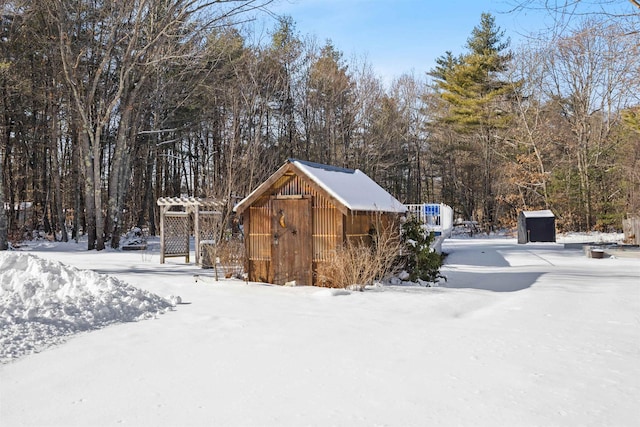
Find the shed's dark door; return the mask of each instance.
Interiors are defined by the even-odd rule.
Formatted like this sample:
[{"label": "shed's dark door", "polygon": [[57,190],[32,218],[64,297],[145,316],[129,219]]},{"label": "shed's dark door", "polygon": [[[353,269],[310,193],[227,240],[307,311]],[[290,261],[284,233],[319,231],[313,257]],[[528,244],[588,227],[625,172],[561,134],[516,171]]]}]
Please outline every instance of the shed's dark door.
[{"label": "shed's dark door", "polygon": [[271,211],[273,236],[272,243],[272,258],[274,283],[279,284],[295,281],[297,285],[312,285],[312,225],[311,198],[302,199],[272,199],[272,213]]},{"label": "shed's dark door", "polygon": [[529,235],[529,242],[555,242],[555,218],[529,218],[527,222],[527,227]]}]

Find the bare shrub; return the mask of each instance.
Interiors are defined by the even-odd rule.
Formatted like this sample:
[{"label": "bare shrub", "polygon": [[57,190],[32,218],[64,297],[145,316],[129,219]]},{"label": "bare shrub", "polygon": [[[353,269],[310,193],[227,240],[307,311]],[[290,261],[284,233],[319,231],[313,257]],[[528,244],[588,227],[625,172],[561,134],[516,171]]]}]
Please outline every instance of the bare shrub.
[{"label": "bare shrub", "polygon": [[345,288],[356,290],[363,290],[365,286],[373,284],[377,280],[383,280],[397,273],[403,267],[398,262],[402,247],[400,232],[392,225],[373,232],[370,239],[357,239],[353,241],[349,241],[335,251],[327,262],[324,278],[318,282],[330,287]]},{"label": "bare shrub", "polygon": [[226,278],[234,277],[241,278],[244,271],[244,247],[243,242],[239,239],[220,240],[217,244],[211,244],[203,245],[203,267],[214,269],[216,279],[218,279],[218,275],[221,274]]}]

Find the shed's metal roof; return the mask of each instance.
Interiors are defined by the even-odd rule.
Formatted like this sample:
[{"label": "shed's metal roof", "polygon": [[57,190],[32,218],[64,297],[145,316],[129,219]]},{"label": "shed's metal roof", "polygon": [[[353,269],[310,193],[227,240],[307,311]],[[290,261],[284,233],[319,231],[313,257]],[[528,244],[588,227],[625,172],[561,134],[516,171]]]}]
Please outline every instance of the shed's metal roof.
[{"label": "shed's metal roof", "polygon": [[535,211],[523,211],[521,212],[524,217],[529,218],[544,218],[555,217],[555,216],[551,210],[537,210]]},{"label": "shed's metal roof", "polygon": [[343,205],[352,211],[371,211],[403,213],[407,210],[405,206],[359,169],[350,169],[293,159],[288,160],[297,167]]},{"label": "shed's metal roof", "polygon": [[244,199],[239,202],[234,209],[237,213],[241,213],[282,176],[293,172],[312,182],[315,187],[324,191],[339,204],[338,208],[344,213],[348,211],[360,211],[403,213],[407,211],[405,206],[360,170],[349,169],[294,159],[289,160],[269,178],[255,189]]}]

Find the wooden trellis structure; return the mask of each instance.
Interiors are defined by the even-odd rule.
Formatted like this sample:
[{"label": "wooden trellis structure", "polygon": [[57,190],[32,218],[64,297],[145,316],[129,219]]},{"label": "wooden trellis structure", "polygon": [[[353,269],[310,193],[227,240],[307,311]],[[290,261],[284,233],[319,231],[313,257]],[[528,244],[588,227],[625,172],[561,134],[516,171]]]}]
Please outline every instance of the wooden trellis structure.
[{"label": "wooden trellis structure", "polygon": [[185,262],[189,263],[189,242],[192,231],[195,238],[196,255],[196,263],[200,265],[200,250],[201,240],[214,240],[215,232],[221,226],[222,216],[221,208],[224,202],[215,200],[190,197],[162,197],[156,202],[160,208],[160,262],[164,263],[166,257],[185,257]]}]

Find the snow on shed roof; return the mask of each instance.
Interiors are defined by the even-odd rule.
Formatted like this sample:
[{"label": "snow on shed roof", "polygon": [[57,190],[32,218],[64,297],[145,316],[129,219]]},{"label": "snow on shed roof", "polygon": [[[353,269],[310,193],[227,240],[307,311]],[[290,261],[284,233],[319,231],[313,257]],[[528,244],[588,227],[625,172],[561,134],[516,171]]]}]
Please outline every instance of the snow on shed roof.
[{"label": "snow on shed roof", "polygon": [[234,211],[241,213],[282,176],[293,171],[311,181],[315,187],[324,191],[340,205],[339,209],[345,214],[347,210],[356,211],[366,211],[403,213],[407,211],[405,206],[361,171],[357,169],[350,169],[293,159],[289,160],[269,178],[255,189],[234,207]]},{"label": "snow on shed roof", "polygon": [[521,213],[524,217],[529,218],[542,218],[555,217],[555,216],[551,210],[537,210],[535,211],[522,211]]},{"label": "snow on shed roof", "polygon": [[374,211],[403,213],[407,210],[405,206],[359,169],[350,169],[293,159],[288,160],[299,168],[302,172],[312,179],[333,197],[352,211]]}]

